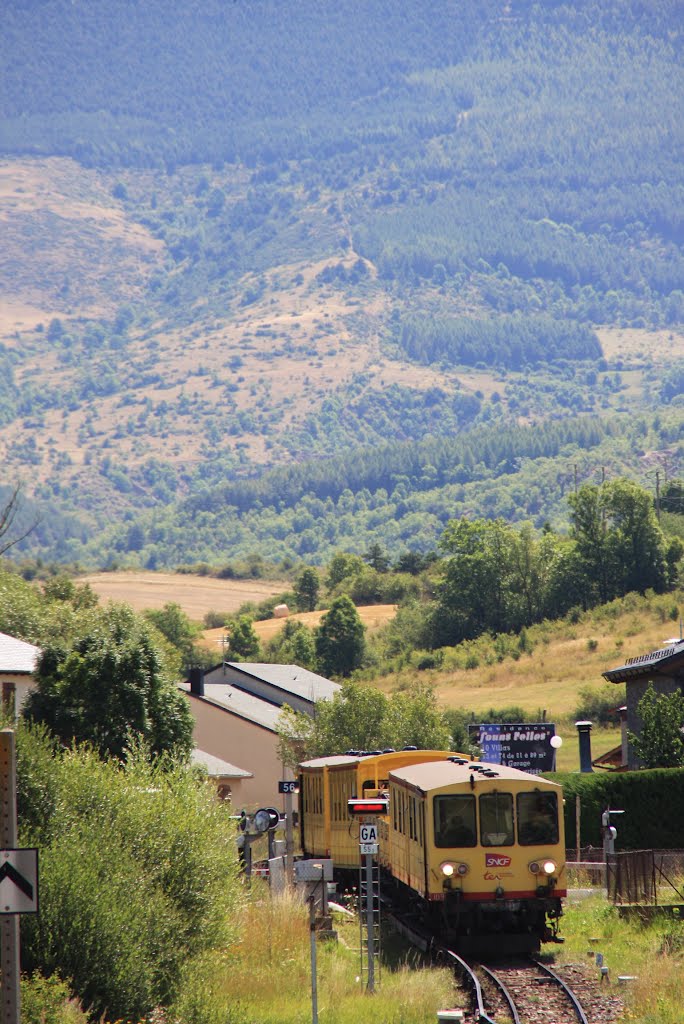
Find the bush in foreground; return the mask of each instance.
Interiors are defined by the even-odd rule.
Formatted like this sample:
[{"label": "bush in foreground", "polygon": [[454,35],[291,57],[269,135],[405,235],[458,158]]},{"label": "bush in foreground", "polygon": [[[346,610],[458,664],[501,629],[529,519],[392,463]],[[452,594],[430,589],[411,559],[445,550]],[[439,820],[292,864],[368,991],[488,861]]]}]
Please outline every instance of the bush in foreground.
[{"label": "bush in foreground", "polygon": [[56,752],[45,732],[23,728],[18,735],[19,812],[21,845],[41,847],[41,914],[22,923],[24,968],[68,979],[90,1016],[137,1021],[158,1006],[170,1004],[180,991],[190,961],[200,953],[226,944],[231,940],[230,917],[240,898],[233,825],[226,809],[194,772],[178,765],[149,762],[143,749],[132,751],[125,766],[115,760],[103,761],[87,747]]}]

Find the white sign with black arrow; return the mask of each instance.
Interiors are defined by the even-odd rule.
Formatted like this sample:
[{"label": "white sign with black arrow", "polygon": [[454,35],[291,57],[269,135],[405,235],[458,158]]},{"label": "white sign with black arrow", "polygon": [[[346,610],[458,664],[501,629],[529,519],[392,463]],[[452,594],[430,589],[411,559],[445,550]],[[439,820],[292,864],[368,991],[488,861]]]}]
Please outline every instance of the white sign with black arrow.
[{"label": "white sign with black arrow", "polygon": [[0,914],[38,913],[38,850],[34,848],[0,850]]}]

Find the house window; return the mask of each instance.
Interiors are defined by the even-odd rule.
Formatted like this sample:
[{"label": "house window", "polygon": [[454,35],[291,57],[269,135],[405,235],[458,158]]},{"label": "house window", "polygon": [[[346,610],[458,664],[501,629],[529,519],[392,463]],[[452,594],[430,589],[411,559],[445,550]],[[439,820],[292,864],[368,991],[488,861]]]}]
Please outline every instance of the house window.
[{"label": "house window", "polygon": [[14,682],[4,681],[2,683],[2,704],[5,709],[14,712],[15,708],[16,688]]}]

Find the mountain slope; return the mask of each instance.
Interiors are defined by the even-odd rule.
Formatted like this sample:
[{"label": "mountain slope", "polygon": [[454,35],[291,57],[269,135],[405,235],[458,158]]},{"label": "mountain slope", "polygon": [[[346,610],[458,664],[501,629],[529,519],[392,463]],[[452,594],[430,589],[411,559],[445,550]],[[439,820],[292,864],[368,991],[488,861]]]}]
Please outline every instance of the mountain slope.
[{"label": "mountain slope", "polygon": [[[451,514],[496,514],[564,525],[567,481],[623,471],[653,485],[654,467],[680,472],[684,302],[681,25],[675,2],[447,3],[429,13],[421,3],[304,4],[86,4],[51,1],[9,5],[0,47],[8,67],[0,131],[3,234],[0,280],[7,301],[0,316],[0,452],[6,481],[23,477],[44,518],[24,548],[63,558],[165,565],[269,547],[284,557],[324,558],[337,545],[360,549],[372,529],[388,544],[429,548]],[[537,452],[516,441],[520,427],[545,437]],[[511,438],[512,447],[497,459],[496,435]],[[557,420],[568,420],[564,443],[552,436]]]}]

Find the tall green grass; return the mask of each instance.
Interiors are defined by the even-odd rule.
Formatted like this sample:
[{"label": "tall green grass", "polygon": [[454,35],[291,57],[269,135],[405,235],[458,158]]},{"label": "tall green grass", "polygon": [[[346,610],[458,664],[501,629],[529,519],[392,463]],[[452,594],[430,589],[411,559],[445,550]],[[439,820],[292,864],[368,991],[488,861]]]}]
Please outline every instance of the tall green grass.
[{"label": "tall green grass", "polygon": [[[312,1017],[311,986],[311,965],[308,908],[292,894],[271,900],[264,887],[257,887],[250,903],[243,911],[240,922],[240,940],[223,954],[207,960],[192,980],[188,979],[184,995],[174,1008],[183,1024],[310,1024]],[[374,995],[366,993],[359,977],[359,922],[335,920],[340,940],[317,942],[318,1015],[320,1024],[425,1024],[435,1019],[437,1009],[455,1005],[456,997],[451,972],[416,966],[415,953],[407,948],[405,958],[383,963]]]},{"label": "tall green grass", "polygon": [[[597,889],[597,893],[577,905],[567,907],[561,928],[566,940],[556,962],[584,962],[595,975],[598,984],[599,972],[594,960],[596,952],[601,952],[609,969],[608,980],[601,985],[603,993],[617,996],[624,1001],[624,1012],[619,1020],[641,1024],[682,1024],[682,979],[684,975],[684,920],[659,917],[648,923],[621,919],[617,911]],[[636,980],[621,984],[617,979],[621,976],[634,976]]]}]

